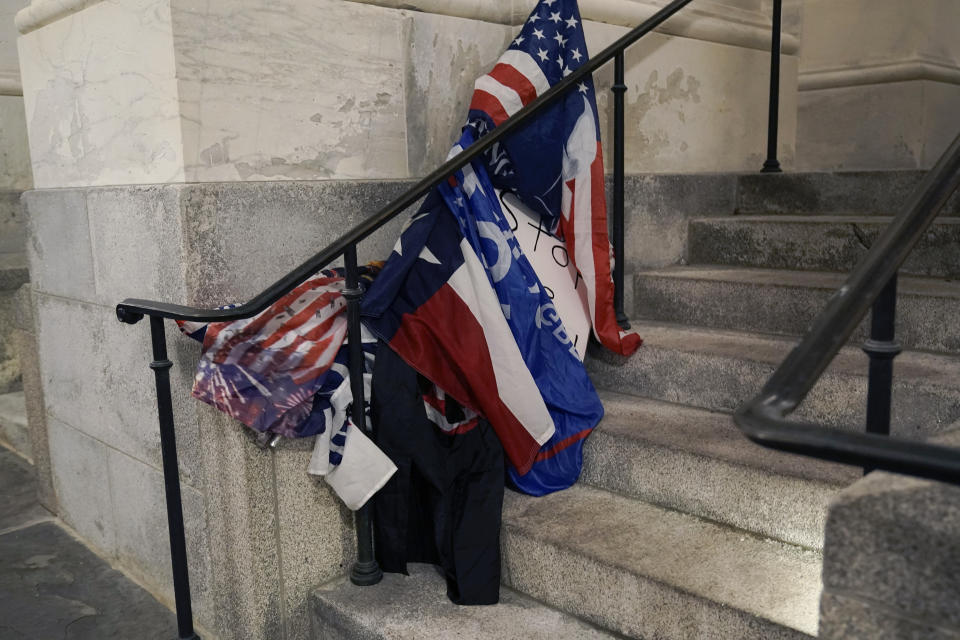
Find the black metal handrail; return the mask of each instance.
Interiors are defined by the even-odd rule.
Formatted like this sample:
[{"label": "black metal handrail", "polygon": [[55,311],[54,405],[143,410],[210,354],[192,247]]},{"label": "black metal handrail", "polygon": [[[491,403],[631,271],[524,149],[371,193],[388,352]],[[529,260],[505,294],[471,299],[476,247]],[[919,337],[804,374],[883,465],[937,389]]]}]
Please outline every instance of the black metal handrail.
[{"label": "black metal handrail", "polygon": [[[894,218],[812,324],[811,329],[772,375],[760,392],[736,411],[735,422],[751,440],[768,447],[834,461],[960,484],[960,449],[889,436],[892,359],[900,350],[893,340],[893,317],[897,271],[950,197],[960,185],[960,139],[959,135],[914,191],[902,211]],[[871,357],[867,433],[846,432],[808,423],[787,422],[784,418],[797,408],[859,324],[870,306],[874,304],[872,334],[864,348]]]}]

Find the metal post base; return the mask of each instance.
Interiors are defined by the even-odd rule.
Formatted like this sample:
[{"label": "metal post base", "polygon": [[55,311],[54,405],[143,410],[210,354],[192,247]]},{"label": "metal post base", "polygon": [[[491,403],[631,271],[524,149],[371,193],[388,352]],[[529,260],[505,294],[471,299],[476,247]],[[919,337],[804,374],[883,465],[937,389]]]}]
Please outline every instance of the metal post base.
[{"label": "metal post base", "polygon": [[350,579],[353,584],[359,586],[372,586],[382,581],[383,573],[376,561],[362,562],[358,561],[353,566],[350,575]]},{"label": "metal post base", "polygon": [[778,173],[782,172],[782,170],[779,161],[776,159],[769,159],[765,161],[761,170],[761,173]]}]

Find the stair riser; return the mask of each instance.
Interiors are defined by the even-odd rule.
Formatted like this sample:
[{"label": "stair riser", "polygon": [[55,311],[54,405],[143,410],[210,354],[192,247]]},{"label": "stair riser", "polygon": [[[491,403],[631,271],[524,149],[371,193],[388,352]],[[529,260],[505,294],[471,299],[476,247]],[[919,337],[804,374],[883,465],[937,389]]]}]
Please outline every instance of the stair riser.
[{"label": "stair riser", "polygon": [[668,508],[695,515],[786,542],[821,550],[828,503],[838,488],[821,482],[779,475],[683,451],[605,433],[601,427],[588,440],[585,446],[583,470],[579,481]]},{"label": "stair riser", "polygon": [[[818,223],[725,220],[695,220],[690,223],[688,239],[688,262],[692,264],[711,264],[779,269],[848,272],[862,259],[886,225],[880,224]],[[925,234],[907,260],[902,270],[906,273],[944,277],[960,276],[960,225],[933,225]]]},{"label": "stair riser", "polygon": [[[806,332],[816,316],[826,305],[835,290],[657,276],[640,274],[635,279],[634,318],[741,331],[802,335]],[[960,300],[900,293],[898,299],[896,336],[905,348],[953,353],[960,353],[960,333],[952,319],[960,315]],[[853,343],[862,343],[869,335],[869,315],[852,337]]]},{"label": "stair riser", "polygon": [[[547,542],[539,541],[507,525],[502,540],[505,570],[512,587],[557,608],[630,637],[687,640],[727,638],[766,640],[793,640],[811,637],[805,634],[674,588],[661,582],[573,553]],[[718,576],[718,580],[736,579],[736,576]]]},{"label": "stair riser", "polygon": [[[622,393],[720,411],[733,411],[762,388],[775,368],[771,364],[738,358],[660,348],[648,341],[633,357],[624,358],[592,348],[586,362],[595,386]],[[960,418],[960,389],[944,387],[904,376],[897,377],[895,369],[894,380],[892,434],[913,438],[932,434]],[[862,430],[865,419],[867,378],[865,361],[862,375],[839,374],[827,370],[797,411],[795,417],[838,428]]]},{"label": "stair riser", "polygon": [[[738,177],[738,212],[758,214],[779,213],[846,213],[855,213],[859,215],[890,215],[898,213],[909,201],[910,197],[925,176],[925,171],[869,171],[812,173],[746,174]],[[942,214],[955,215],[960,212],[960,194],[954,194],[943,207]]]}]

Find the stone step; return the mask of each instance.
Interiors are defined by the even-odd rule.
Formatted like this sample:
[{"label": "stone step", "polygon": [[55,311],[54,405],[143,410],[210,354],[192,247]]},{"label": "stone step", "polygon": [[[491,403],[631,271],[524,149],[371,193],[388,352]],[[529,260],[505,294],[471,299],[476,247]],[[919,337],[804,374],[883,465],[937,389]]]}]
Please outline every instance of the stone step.
[{"label": "stone step", "polygon": [[[675,267],[638,273],[634,279],[634,317],[643,320],[689,324],[714,328],[794,335],[802,335],[846,279],[846,274],[732,267]],[[951,319],[960,316],[960,282],[921,277],[903,276],[898,279],[897,338],[906,348],[955,353],[960,352],[960,331]],[[851,340],[861,345],[869,334],[869,314]]]},{"label": "stone step", "polygon": [[[926,175],[926,170],[872,170],[866,171],[821,172],[748,173],[738,177],[738,194],[737,211],[741,213],[764,214],[768,213],[809,214],[836,213],[867,215],[892,215],[898,213],[907,203],[911,195]],[[954,215],[960,214],[960,193],[955,193],[944,206],[941,214]]]},{"label": "stone step", "polygon": [[[586,364],[596,387],[643,397],[719,411],[732,411],[759,391],[772,373],[797,343],[798,339],[634,321],[633,326],[644,339],[644,345],[631,357],[625,358],[593,345],[588,350]],[[947,355],[908,351],[898,356],[894,369],[892,433],[905,437],[923,437],[938,432],[960,417],[960,359]],[[845,347],[838,354],[796,413],[799,418],[835,427],[862,430],[865,418],[868,359],[859,348]]]},{"label": "stone step", "polygon": [[20,391],[0,395],[0,442],[27,458],[31,460],[31,448],[26,413],[24,392]]},{"label": "stone step", "polygon": [[828,502],[838,491],[863,476],[861,469],[778,452],[752,443],[734,426],[731,415],[601,390],[606,417],[586,442],[581,482],[790,543],[821,549]]},{"label": "stone step", "polygon": [[779,543],[601,490],[580,485],[539,499],[508,492],[504,508],[504,530],[502,541],[506,578],[510,586],[559,609],[629,637],[677,640],[716,638],[779,640],[811,637],[816,634],[821,560],[817,552]]},{"label": "stone step", "polygon": [[356,587],[344,576],[314,590],[311,596],[311,614],[314,638],[326,640],[415,640],[423,638],[460,638],[464,640],[484,640],[488,638],[547,640],[600,640],[617,637],[534,600],[507,587],[501,587],[499,604],[492,606],[457,606],[447,599],[444,579],[432,565],[410,564],[408,576],[386,573],[381,583],[371,587]]},{"label": "stone step", "polygon": [[[771,216],[740,216],[696,219],[690,222],[688,237],[688,263],[693,264],[712,264],[783,269],[850,272],[893,218],[886,216],[821,216],[775,215]],[[939,217],[928,230],[904,264],[903,272],[921,275],[954,277],[960,274],[960,217]]]}]

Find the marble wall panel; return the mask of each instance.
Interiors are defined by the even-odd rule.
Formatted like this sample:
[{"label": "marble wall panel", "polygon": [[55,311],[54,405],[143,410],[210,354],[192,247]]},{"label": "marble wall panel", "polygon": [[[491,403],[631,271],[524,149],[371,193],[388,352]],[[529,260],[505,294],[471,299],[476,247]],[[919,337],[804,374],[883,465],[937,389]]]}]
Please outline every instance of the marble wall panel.
[{"label": "marble wall panel", "polygon": [[[761,51],[653,33],[630,48],[626,55],[625,159],[627,173],[668,173],[757,171],[766,156],[768,85],[756,79],[769,77],[769,55]],[[797,57],[784,55],[782,63],[782,82],[779,143],[779,158],[782,165],[790,168],[795,156]],[[611,65],[606,65],[595,75],[607,172],[612,169],[613,103],[609,89],[612,84],[613,72]],[[585,28],[590,52],[595,53],[626,32],[625,28],[586,21]]]},{"label": "marble wall panel", "polygon": [[862,68],[909,60],[927,60],[956,67],[960,62],[960,39],[956,38],[957,26],[960,22],[960,5],[952,0],[925,0],[921,2],[905,3],[900,0],[804,0],[804,42],[801,71],[807,73],[820,70]]},{"label": "marble wall panel", "polygon": [[[149,327],[146,322],[131,326],[117,322],[112,308],[36,293],[36,302],[39,354],[46,410],[49,416],[156,469],[161,469],[160,449],[153,375],[150,369]],[[193,347],[179,347],[185,340],[173,325],[167,324],[167,338],[175,364],[172,387],[181,473],[184,483],[198,487],[201,481],[198,466],[201,453],[198,446],[197,403],[189,395],[191,378],[196,365],[197,351]]]},{"label": "marble wall panel", "polygon": [[0,95],[0,190],[26,190],[32,186],[32,175],[27,135],[27,129],[23,97],[11,95]]},{"label": "marble wall panel", "polygon": [[798,160],[801,169],[827,171],[846,170],[927,169],[931,167],[960,130],[956,115],[960,105],[960,85],[920,80],[828,88],[801,92],[799,105]]},{"label": "marble wall panel", "polygon": [[34,178],[37,188],[182,181],[184,174],[169,0],[131,0],[124,2],[101,2],[23,35],[18,41]]},{"label": "marble wall panel", "polygon": [[[106,456],[112,497],[112,527],[115,537],[115,556],[117,561],[171,607],[174,599],[166,511],[166,500],[162,473],[156,469],[111,448]],[[204,496],[193,487],[185,486],[181,490],[192,602],[196,617],[203,619],[208,617],[210,608],[210,571]]]},{"label": "marble wall panel", "polygon": [[15,14],[21,9],[30,4],[30,0],[6,0],[0,4],[0,77],[6,77],[19,83],[19,67],[17,59],[17,52],[16,39],[18,34],[14,21]]},{"label": "marble wall panel", "polygon": [[58,502],[58,515],[80,535],[102,553],[113,556],[115,549],[116,533],[114,529],[110,478],[107,464],[108,448],[102,443],[52,417],[47,418],[53,484]]},{"label": "marble wall panel", "polygon": [[414,176],[425,175],[444,161],[451,147],[459,138],[473,91],[474,81],[492,68],[515,34],[517,27],[489,23],[428,13],[410,13],[409,48],[406,75],[406,119],[409,172]]},{"label": "marble wall panel", "polygon": [[286,0],[282,2],[210,0],[205,7],[173,2],[178,75],[180,79],[187,181],[199,181],[407,177],[403,82],[406,19],[401,13],[332,0],[321,2]]}]

